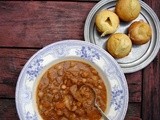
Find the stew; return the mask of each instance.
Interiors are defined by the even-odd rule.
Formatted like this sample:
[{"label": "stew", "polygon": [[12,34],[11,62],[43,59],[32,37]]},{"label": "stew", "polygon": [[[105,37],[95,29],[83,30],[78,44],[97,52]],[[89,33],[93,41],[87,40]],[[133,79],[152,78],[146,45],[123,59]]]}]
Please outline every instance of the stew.
[{"label": "stew", "polygon": [[107,102],[107,91],[105,85],[103,81],[96,70],[90,65],[84,62],[73,60],[67,60],[62,62],[61,62],[54,65],[46,71],[39,81],[36,93],[36,102],[38,106],[38,110],[43,120],[100,120],[101,116],[101,115],[94,105],[93,103],[94,99],[94,96],[92,91],[83,85],[88,85],[93,88],[96,92],[97,97],[96,101],[103,111],[105,111]]}]

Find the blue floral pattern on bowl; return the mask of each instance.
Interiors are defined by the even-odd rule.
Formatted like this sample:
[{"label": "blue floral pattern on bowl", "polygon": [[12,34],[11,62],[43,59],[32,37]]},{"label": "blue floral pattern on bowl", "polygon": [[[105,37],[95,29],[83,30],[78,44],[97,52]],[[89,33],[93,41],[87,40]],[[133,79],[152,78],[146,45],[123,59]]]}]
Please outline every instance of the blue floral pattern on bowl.
[{"label": "blue floral pattern on bowl", "polygon": [[34,61],[28,66],[27,72],[28,76],[29,74],[30,80],[33,80],[33,78],[36,78],[41,70],[43,69],[43,66],[41,65],[43,61],[43,59],[41,58],[39,58]]},{"label": "blue floral pattern on bowl", "polygon": [[32,114],[28,111],[26,114],[26,120],[37,120],[37,117],[35,113],[34,115]]},{"label": "blue floral pattern on bowl", "polygon": [[82,46],[81,49],[76,51],[77,55],[80,55],[80,57],[84,58],[93,62],[95,58],[96,59],[100,59],[100,57],[97,51],[93,48],[86,46],[88,47]]},{"label": "blue floral pattern on bowl", "polygon": [[122,89],[118,89],[118,87],[116,86],[114,86],[112,92],[111,90],[112,94],[111,105],[112,105],[116,106],[114,107],[115,111],[119,110],[122,106],[123,105],[122,101],[124,97],[123,92],[123,90]]},{"label": "blue floral pattern on bowl", "polygon": [[17,85],[16,88],[16,105],[18,113],[19,116],[21,120],[38,120],[37,115],[34,109],[33,104],[33,87],[36,80],[39,74],[43,69],[46,66],[55,60],[59,60],[63,57],[68,57],[72,56],[85,59],[97,65],[106,75],[110,84],[111,88],[111,103],[107,115],[110,120],[123,120],[125,116],[127,110],[128,104],[128,87],[126,81],[126,79],[122,71],[117,63],[107,52],[93,44],[87,42],[76,40],[65,40],[67,41],[58,42],[47,46],[33,55],[26,64],[22,70],[18,79]]}]

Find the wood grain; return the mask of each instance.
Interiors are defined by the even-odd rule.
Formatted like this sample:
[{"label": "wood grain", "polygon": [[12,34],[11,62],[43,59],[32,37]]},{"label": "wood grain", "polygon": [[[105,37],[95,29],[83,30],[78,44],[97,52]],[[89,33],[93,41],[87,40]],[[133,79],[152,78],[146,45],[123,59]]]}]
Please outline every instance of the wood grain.
[{"label": "wood grain", "polygon": [[[59,41],[66,39],[84,39],[83,34],[85,20],[88,14],[91,9],[99,0],[66,0],[62,1],[10,1],[0,1],[0,66],[1,64],[0,71],[1,76],[0,79],[0,120],[19,120],[16,110],[15,103],[15,89],[17,80],[20,73],[24,65],[31,56],[37,51],[47,45],[54,42]],[[156,58],[144,69],[134,73],[130,74],[125,74],[129,88],[129,105],[127,113],[125,120],[159,120],[160,116],[160,97],[159,99],[160,91],[160,51]],[[142,0],[145,2],[153,9],[160,19],[160,0]]]},{"label": "wood grain", "polygon": [[[142,109],[143,113],[142,115],[142,119],[147,120],[159,120],[160,118],[160,96],[159,98],[160,92],[160,52],[159,52],[156,58],[144,69],[143,74],[143,92]],[[158,0],[144,0],[144,2],[145,2],[152,8],[159,18],[160,18],[160,1]]]},{"label": "wood grain", "polygon": [[143,113],[142,117],[144,120],[148,119],[146,120],[159,120],[160,118],[160,54],[158,54],[158,55],[151,64],[144,69],[143,74],[143,99],[142,103],[143,103],[142,109]]},{"label": "wood grain", "polygon": [[158,0],[142,0],[149,6],[150,6],[157,15],[160,20],[160,1]]},{"label": "wood grain", "polygon": [[130,117],[126,117],[125,120],[142,120],[142,119],[138,117],[128,116]]},{"label": "wood grain", "polygon": [[129,89],[129,101],[132,102],[141,102],[141,98],[142,94],[141,95],[142,89],[142,71],[136,71],[138,72],[127,74],[125,74],[127,81]]},{"label": "wood grain", "polygon": [[0,99],[0,120],[19,120],[16,108],[15,104],[15,100],[13,99]]},{"label": "wood grain", "polygon": [[[141,118],[141,103],[139,102],[140,103],[136,102],[130,102],[128,105],[127,115],[128,117],[132,117]],[[127,118],[127,117],[126,116],[126,118]]]},{"label": "wood grain", "polygon": [[0,71],[1,75],[0,80],[0,98],[15,98],[15,91],[16,83],[18,79],[20,72],[24,65],[27,61],[37,50],[27,49],[9,49],[1,48],[0,51],[0,66],[1,64]]},{"label": "wood grain", "polygon": [[0,46],[6,47],[35,47],[42,48],[42,47],[54,42],[66,39],[79,39],[84,40],[83,33],[85,20],[89,11],[93,7],[95,3],[84,2],[51,2],[53,1],[47,2],[42,2],[38,1],[32,2],[19,2],[21,1],[14,2],[8,1],[10,2],[2,2],[1,0],[0,5],[0,16],[1,14],[0,21]]}]

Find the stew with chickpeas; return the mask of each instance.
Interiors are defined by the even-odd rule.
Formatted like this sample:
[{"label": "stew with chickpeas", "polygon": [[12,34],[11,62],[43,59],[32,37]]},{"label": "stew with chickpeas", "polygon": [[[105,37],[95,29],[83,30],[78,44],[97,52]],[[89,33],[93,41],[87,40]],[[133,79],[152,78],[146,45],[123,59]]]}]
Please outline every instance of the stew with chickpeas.
[{"label": "stew with chickpeas", "polygon": [[107,102],[107,91],[105,85],[103,81],[96,70],[90,65],[84,62],[73,60],[67,60],[56,64],[49,68],[40,79],[37,89],[36,94],[36,102],[38,106],[38,109],[39,113],[43,120],[99,120],[101,119],[101,115],[94,105],[93,100],[94,100],[94,96],[92,91],[83,85],[87,85],[93,88],[96,92],[97,97],[96,101],[103,111],[105,111]]}]

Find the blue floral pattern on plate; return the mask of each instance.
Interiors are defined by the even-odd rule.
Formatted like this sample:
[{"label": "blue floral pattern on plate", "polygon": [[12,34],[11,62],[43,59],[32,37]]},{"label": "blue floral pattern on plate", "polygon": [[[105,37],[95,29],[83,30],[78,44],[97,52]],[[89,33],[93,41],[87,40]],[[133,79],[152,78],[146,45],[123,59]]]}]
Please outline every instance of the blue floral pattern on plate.
[{"label": "blue floral pattern on plate", "polygon": [[117,63],[107,52],[93,44],[87,42],[76,40],[65,40],[67,41],[58,42],[47,46],[33,55],[23,68],[18,79],[17,85],[16,88],[16,105],[18,113],[19,116],[21,120],[38,120],[36,113],[33,106],[33,98],[32,93],[33,95],[34,84],[38,75],[43,69],[46,66],[55,60],[59,60],[63,57],[68,57],[72,56],[82,58],[87,60],[97,65],[106,75],[110,84],[111,88],[111,103],[107,115],[110,120],[123,120],[125,116],[127,110],[128,104],[128,87],[126,81],[126,79],[122,71]]}]

